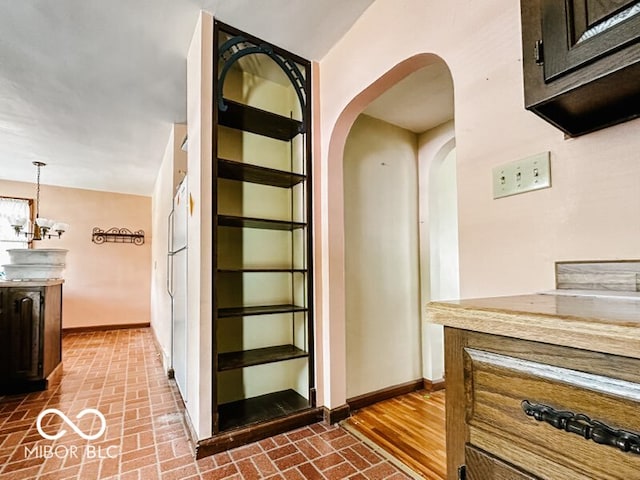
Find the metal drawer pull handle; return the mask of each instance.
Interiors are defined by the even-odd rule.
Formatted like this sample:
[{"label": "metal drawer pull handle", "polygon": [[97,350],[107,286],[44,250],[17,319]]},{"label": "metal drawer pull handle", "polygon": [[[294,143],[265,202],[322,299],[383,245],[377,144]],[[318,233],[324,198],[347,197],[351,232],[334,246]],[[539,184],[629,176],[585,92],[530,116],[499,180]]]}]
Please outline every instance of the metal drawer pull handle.
[{"label": "metal drawer pull handle", "polygon": [[592,440],[599,444],[612,446],[617,448],[624,452],[628,452],[640,454],[640,435],[636,433],[623,430],[617,430],[601,422],[595,420],[591,420],[588,416],[581,414],[575,414],[569,411],[557,411],[551,407],[541,404],[532,404],[527,400],[523,400],[521,404],[522,408],[526,415],[534,417],[538,421],[543,421],[559,429],[579,435],[588,440]]}]

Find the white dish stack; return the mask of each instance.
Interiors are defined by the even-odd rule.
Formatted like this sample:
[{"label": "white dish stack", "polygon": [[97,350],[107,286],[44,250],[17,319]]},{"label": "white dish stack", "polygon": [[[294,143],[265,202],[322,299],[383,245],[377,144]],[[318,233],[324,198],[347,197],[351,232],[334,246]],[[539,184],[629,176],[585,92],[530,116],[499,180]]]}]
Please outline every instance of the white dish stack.
[{"label": "white dish stack", "polygon": [[61,279],[65,266],[65,261],[68,250],[64,249],[9,249],[8,251],[11,263],[3,265],[6,280],[22,281],[33,280],[40,280]]}]

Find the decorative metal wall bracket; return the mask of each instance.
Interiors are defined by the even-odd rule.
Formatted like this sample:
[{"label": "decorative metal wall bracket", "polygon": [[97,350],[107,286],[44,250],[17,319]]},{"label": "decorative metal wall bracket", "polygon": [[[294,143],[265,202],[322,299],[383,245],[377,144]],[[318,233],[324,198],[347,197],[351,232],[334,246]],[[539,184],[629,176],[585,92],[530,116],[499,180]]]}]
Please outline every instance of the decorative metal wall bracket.
[{"label": "decorative metal wall bracket", "polygon": [[92,233],[92,241],[97,244],[110,243],[132,243],[136,245],[144,245],[144,231],[140,230],[133,232],[125,228],[120,228],[114,227],[105,231],[97,227],[94,227]]}]

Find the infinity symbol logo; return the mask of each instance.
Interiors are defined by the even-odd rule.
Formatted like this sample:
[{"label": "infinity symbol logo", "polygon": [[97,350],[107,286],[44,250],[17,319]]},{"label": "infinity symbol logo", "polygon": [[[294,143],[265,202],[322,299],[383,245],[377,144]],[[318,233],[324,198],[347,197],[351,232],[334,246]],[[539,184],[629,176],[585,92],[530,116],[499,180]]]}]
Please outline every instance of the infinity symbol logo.
[{"label": "infinity symbol logo", "polygon": [[106,420],[103,414],[96,409],[88,408],[81,411],[75,418],[79,419],[90,413],[95,415],[101,420],[101,427],[98,433],[91,435],[87,435],[78,428],[64,413],[59,410],[54,408],[50,408],[43,411],[38,415],[36,425],[39,434],[44,438],[50,440],[56,440],[63,436],[67,432],[64,428],[55,435],[46,434],[42,429],[41,423],[43,418],[49,413],[57,415],[79,435],[86,440],[93,440],[98,438],[103,435],[106,429]]}]

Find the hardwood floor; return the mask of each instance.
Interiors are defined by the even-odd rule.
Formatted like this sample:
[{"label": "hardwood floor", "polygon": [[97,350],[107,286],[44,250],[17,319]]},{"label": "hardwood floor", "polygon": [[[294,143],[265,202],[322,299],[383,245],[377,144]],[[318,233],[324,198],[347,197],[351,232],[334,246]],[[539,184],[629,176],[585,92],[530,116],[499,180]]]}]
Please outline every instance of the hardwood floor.
[{"label": "hardwood floor", "polygon": [[445,390],[434,392],[418,391],[374,404],[352,413],[351,417],[343,422],[346,427],[354,430],[369,439],[424,478],[430,480],[444,480],[446,476],[445,421]]}]

